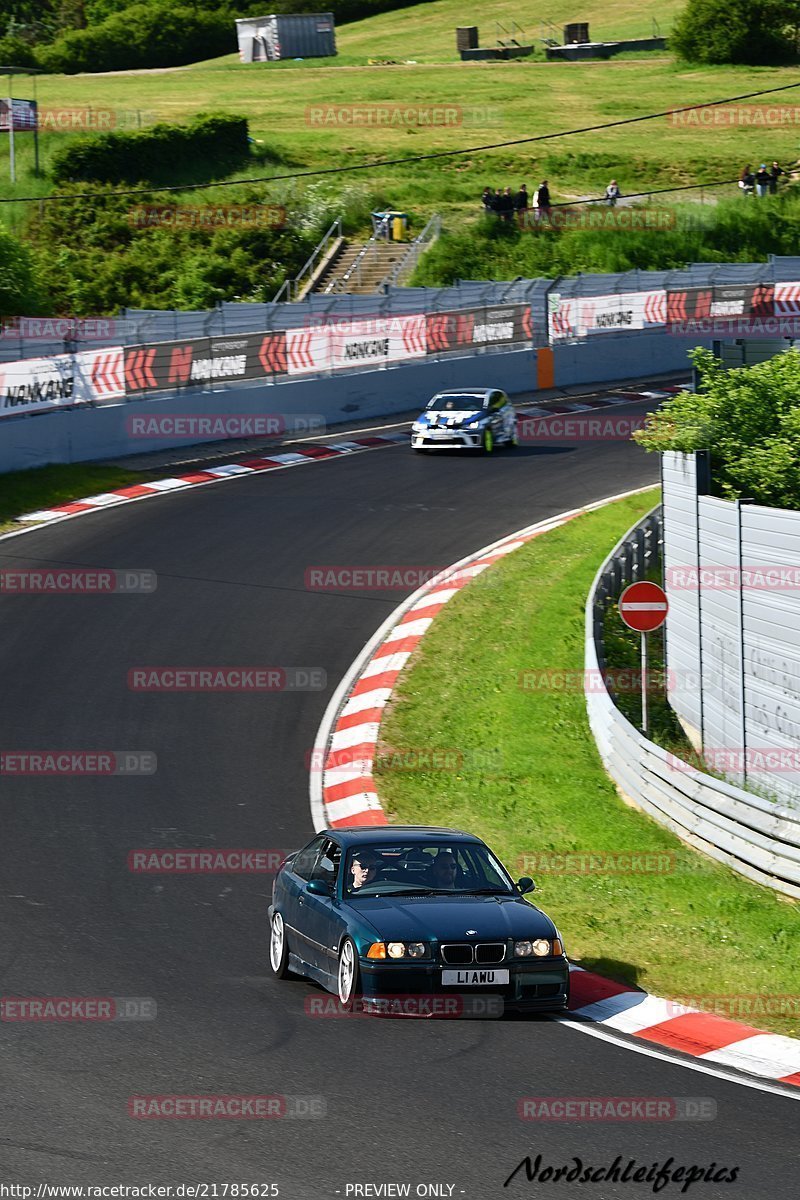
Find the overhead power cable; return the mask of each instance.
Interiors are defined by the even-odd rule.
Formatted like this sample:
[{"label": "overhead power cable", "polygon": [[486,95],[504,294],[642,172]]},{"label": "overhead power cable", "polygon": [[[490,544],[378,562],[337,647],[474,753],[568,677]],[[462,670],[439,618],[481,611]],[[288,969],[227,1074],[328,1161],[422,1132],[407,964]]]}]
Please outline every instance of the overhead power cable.
[{"label": "overhead power cable", "polygon": [[[630,125],[673,115],[788,91],[800,87],[800,81],[794,83],[633,117],[593,125],[476,146],[341,166],[214,182],[143,187],[126,189],[116,189],[104,194],[108,196],[130,196],[169,192],[184,192],[250,185],[380,169],[391,166],[400,166],[462,155],[475,154],[497,149],[535,143]],[[49,203],[61,200],[98,199],[98,193],[55,193],[48,196],[31,196],[0,199],[0,204],[19,203]]]}]

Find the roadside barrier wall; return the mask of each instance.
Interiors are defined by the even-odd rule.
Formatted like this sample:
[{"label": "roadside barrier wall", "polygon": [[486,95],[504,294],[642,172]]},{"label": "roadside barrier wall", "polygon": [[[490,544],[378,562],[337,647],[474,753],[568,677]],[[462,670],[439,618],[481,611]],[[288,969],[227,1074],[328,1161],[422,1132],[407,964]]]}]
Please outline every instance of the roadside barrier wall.
[{"label": "roadside barrier wall", "polygon": [[627,583],[643,578],[658,551],[660,521],[651,514],[627,532],[598,570],[588,597],[585,612],[585,669],[592,686],[586,690],[586,701],[590,725],[605,767],[622,794],[684,841],[754,881],[770,887],[794,899],[800,899],[800,808],[770,801],[694,768],[647,739],[619,711],[608,688],[597,683],[606,667],[602,640],[603,614]]}]

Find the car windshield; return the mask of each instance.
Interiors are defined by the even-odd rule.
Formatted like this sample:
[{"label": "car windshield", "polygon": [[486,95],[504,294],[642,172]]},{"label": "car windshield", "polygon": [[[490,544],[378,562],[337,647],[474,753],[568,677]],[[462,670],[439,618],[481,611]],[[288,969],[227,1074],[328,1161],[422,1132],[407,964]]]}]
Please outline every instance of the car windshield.
[{"label": "car windshield", "polygon": [[344,881],[344,894],[349,897],[372,896],[463,894],[516,894],[512,880],[499,862],[483,844],[442,841],[398,843],[356,846],[348,852]]},{"label": "car windshield", "polygon": [[481,394],[446,394],[434,396],[427,405],[428,410],[439,411],[477,411],[486,407],[489,399]]}]

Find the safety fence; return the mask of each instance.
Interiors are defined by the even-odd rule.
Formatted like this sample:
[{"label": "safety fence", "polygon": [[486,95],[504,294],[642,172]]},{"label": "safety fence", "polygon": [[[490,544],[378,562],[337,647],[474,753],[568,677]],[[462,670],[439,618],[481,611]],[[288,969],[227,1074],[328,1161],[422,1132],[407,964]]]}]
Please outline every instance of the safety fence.
[{"label": "safety fence", "polygon": [[644,577],[655,559],[659,526],[656,513],[650,514],[625,534],[598,571],[588,597],[585,612],[585,676],[593,682],[586,694],[589,722],[604,764],[622,794],[684,841],[745,876],[793,898],[800,898],[800,809],[780,805],[699,770],[644,737],[619,711],[608,688],[597,685],[606,669],[602,638],[604,612],[628,582]]},{"label": "safety fence", "polygon": [[[784,322],[788,338],[800,324],[800,258],[773,258],[761,264],[697,264],[680,271],[596,275],[492,283],[466,282],[444,289],[389,287],[385,295],[312,296],[297,304],[223,304],[209,313],[127,311],[112,321],[108,339],[98,337],[88,346],[76,339],[53,348],[34,341],[38,354],[0,363],[0,418],[83,404],[111,404],[192,385],[223,386],[239,380],[271,382],[411,364],[418,360],[584,343],[595,345],[604,337],[632,338],[646,334],[675,338],[687,348],[702,338],[743,336],[741,327],[774,335]],[[0,337],[0,358],[8,361],[14,338]]]}]

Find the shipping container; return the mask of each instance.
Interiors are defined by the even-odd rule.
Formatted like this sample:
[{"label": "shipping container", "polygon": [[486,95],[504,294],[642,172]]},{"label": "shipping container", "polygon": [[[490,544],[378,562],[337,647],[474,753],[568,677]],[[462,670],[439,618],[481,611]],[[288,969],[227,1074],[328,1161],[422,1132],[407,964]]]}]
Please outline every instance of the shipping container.
[{"label": "shipping container", "polygon": [[297,58],[336,56],[334,15],[330,13],[292,15],[278,14],[236,20],[240,60],[247,63]]}]

